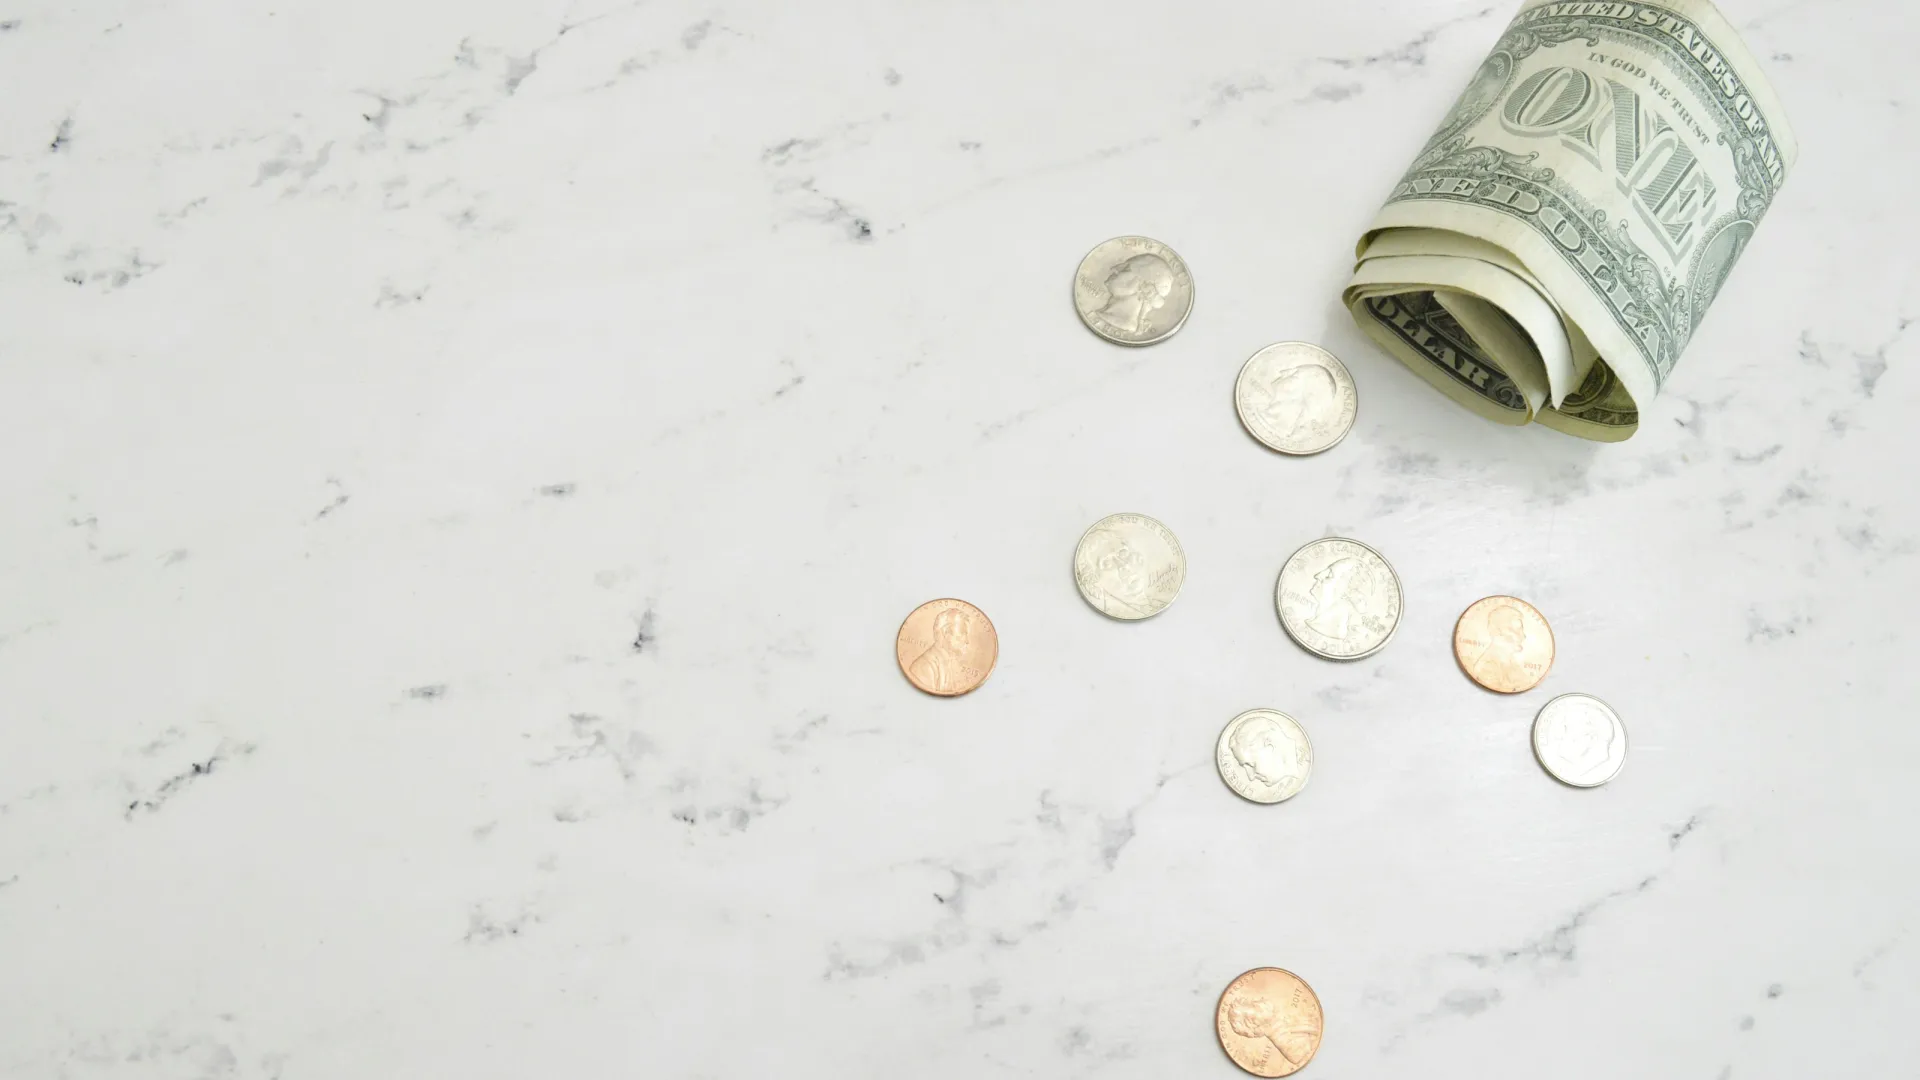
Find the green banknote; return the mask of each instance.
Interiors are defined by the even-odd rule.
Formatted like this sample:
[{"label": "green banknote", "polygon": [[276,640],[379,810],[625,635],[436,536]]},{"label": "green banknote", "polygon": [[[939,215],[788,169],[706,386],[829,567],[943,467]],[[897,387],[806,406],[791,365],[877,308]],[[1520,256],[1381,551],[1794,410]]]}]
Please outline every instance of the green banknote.
[{"label": "green banknote", "polygon": [[1779,189],[1798,152],[1781,107],[1736,32],[1707,0],[1668,0],[1660,4],[1531,0],[1516,16],[1388,198],[1362,240],[1344,299],[1362,330],[1453,399],[1499,423],[1538,423],[1590,439],[1617,442],[1635,432],[1639,409],[1659,392]]}]

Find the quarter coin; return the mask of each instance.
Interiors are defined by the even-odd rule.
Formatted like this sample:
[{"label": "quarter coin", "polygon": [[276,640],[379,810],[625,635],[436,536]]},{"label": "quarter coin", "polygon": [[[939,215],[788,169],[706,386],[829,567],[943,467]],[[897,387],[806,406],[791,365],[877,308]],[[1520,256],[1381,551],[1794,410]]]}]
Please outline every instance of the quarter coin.
[{"label": "quarter coin", "polygon": [[1107,616],[1123,620],[1139,620],[1158,614],[1171,604],[1181,589],[1186,571],[1186,558],[1176,537],[1164,524],[1143,514],[1113,514],[1095,523],[1078,542],[1074,556],[1074,575],[1079,590],[1088,603]]},{"label": "quarter coin", "polygon": [[1627,734],[1617,713],[1600,699],[1583,693],[1569,693],[1553,698],[1538,712],[1532,728],[1532,742],[1536,758],[1552,777],[1570,786],[1586,788],[1600,786],[1615,777],[1622,767],[1627,748]]},{"label": "quarter coin", "polygon": [[958,696],[976,689],[987,679],[997,662],[998,634],[987,616],[972,604],[956,599],[937,599],[924,604],[912,611],[899,629],[896,640],[896,658],[903,673],[914,686],[932,695]]},{"label": "quarter coin", "polygon": [[1311,987],[1293,973],[1277,968],[1255,968],[1234,979],[1222,994],[1216,1012],[1216,1031],[1223,1050],[1234,1063],[1252,1075],[1270,1078],[1288,1076],[1306,1066],[1317,1051],[1323,1035],[1324,1019],[1320,1002]]},{"label": "quarter coin", "polygon": [[1075,273],[1072,292],[1076,310],[1088,329],[1108,341],[1126,346],[1144,346],[1164,341],[1179,330],[1191,312],[1194,296],[1193,279],[1184,261],[1163,243],[1142,236],[1122,236],[1101,243],[1084,257]]},{"label": "quarter coin", "polygon": [[1402,613],[1401,583],[1391,566],[1376,550],[1355,540],[1334,537],[1314,541],[1297,550],[1282,567],[1276,587],[1276,607],[1285,630],[1300,646],[1323,658],[1338,660],[1360,659],[1378,650],[1392,637]]},{"label": "quarter coin", "polygon": [[1463,672],[1478,685],[1497,692],[1511,694],[1529,690],[1543,681],[1555,657],[1555,644],[1551,628],[1539,611],[1528,603],[1511,596],[1489,596],[1469,605],[1456,623],[1453,642],[1455,656]]},{"label": "quarter coin", "polygon": [[1309,455],[1325,451],[1341,441],[1353,427],[1357,411],[1357,392],[1349,371],[1337,357],[1319,346],[1301,342],[1283,342],[1262,348],[1246,361],[1235,383],[1235,406],[1243,425],[1251,435],[1269,448],[1292,455]]},{"label": "quarter coin", "polygon": [[1302,726],[1291,716],[1272,709],[1253,709],[1234,718],[1220,734],[1216,747],[1216,764],[1224,783],[1239,796],[1257,803],[1270,804],[1283,801],[1301,792],[1310,777],[1313,763],[1311,744]]}]

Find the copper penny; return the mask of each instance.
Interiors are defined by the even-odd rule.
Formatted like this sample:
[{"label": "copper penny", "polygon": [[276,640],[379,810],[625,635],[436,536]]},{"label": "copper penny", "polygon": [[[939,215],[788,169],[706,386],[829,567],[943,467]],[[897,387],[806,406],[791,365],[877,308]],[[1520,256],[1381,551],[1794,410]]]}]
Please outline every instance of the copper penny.
[{"label": "copper penny", "polygon": [[1544,679],[1555,657],[1555,644],[1550,626],[1538,610],[1526,602],[1510,596],[1489,596],[1473,603],[1460,616],[1454,632],[1454,652],[1461,669],[1479,686],[1501,693],[1518,693],[1531,689]]},{"label": "copper penny", "polygon": [[942,696],[958,696],[976,689],[986,680],[997,663],[998,635],[988,617],[977,607],[958,599],[938,599],[917,607],[900,626],[896,641],[896,655],[900,668],[911,683],[927,693]]},{"label": "copper penny", "polygon": [[1271,967],[1253,969],[1237,977],[1224,991],[1217,1006],[1216,1027],[1221,1046],[1230,1059],[1245,1071],[1260,1077],[1285,1077],[1305,1067],[1315,1055],[1323,1035],[1324,1019],[1321,1005],[1313,990],[1299,977],[1287,971]]}]

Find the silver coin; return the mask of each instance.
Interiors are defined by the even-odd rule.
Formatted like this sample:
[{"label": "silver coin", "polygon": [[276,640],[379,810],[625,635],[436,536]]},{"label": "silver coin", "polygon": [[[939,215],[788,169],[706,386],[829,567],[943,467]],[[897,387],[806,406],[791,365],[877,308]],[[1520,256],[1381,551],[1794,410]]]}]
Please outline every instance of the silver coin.
[{"label": "silver coin", "polygon": [[1365,657],[1380,649],[1393,635],[1402,613],[1402,589],[1395,571],[1378,552],[1364,544],[1345,538],[1326,538],[1309,543],[1294,553],[1282,567],[1276,587],[1276,606],[1284,628],[1295,641],[1309,651],[1326,659],[1349,660]]},{"label": "silver coin", "polygon": [[1301,342],[1281,342],[1260,350],[1246,361],[1235,383],[1235,406],[1243,425],[1258,441],[1279,452],[1296,455],[1318,454],[1340,442],[1353,427],[1357,411],[1357,392],[1349,371],[1337,357],[1319,346]]},{"label": "silver coin", "polygon": [[1627,749],[1627,733],[1617,713],[1601,699],[1583,693],[1569,693],[1553,698],[1542,707],[1532,726],[1532,744],[1537,759],[1550,775],[1569,786],[1588,788],[1606,783],[1620,772]]},{"label": "silver coin", "polygon": [[1252,802],[1267,804],[1281,802],[1301,792],[1310,777],[1313,763],[1311,744],[1302,726],[1287,714],[1269,709],[1254,709],[1238,715],[1223,730],[1216,745],[1216,763],[1220,776],[1231,790]]},{"label": "silver coin", "polygon": [[1179,330],[1191,312],[1194,296],[1193,280],[1185,263],[1169,248],[1153,239],[1137,236],[1121,236],[1099,244],[1083,258],[1074,276],[1073,299],[1078,314],[1088,328],[1111,343],[1142,347],[1164,341]]},{"label": "silver coin", "polygon": [[1090,605],[1108,616],[1123,620],[1139,620],[1158,614],[1172,603],[1184,582],[1186,559],[1179,543],[1169,528],[1151,517],[1135,514],[1114,514],[1097,521],[1079,540],[1074,553],[1074,576],[1080,592]]}]

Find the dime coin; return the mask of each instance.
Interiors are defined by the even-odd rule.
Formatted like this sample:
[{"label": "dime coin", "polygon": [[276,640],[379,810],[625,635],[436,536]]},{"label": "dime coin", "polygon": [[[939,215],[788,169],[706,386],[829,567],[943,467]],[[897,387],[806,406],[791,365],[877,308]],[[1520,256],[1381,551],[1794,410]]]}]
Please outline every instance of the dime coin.
[{"label": "dime coin", "polygon": [[1108,616],[1123,620],[1139,620],[1158,614],[1173,602],[1183,583],[1187,563],[1179,542],[1168,528],[1155,519],[1139,514],[1114,514],[1097,521],[1077,543],[1074,558],[1074,575],[1079,590],[1088,603]]},{"label": "dime coin", "polygon": [[1166,340],[1180,329],[1192,309],[1194,294],[1192,278],[1185,263],[1166,245],[1142,236],[1122,236],[1098,245],[1083,258],[1074,276],[1073,297],[1076,310],[1087,327],[1102,338],[1119,345],[1144,346]]},{"label": "dime coin", "polygon": [[1286,1077],[1306,1066],[1319,1049],[1325,1021],[1318,997],[1302,979],[1287,971],[1271,967],[1251,969],[1234,980],[1223,993],[1217,1006],[1216,1031],[1223,1050],[1236,1065],[1257,1077]]},{"label": "dime coin", "polygon": [[1276,585],[1276,606],[1284,628],[1295,641],[1310,652],[1327,659],[1350,660],[1368,656],[1382,647],[1394,633],[1402,612],[1402,587],[1392,567],[1373,549],[1349,538],[1326,538],[1306,544],[1285,562]]},{"label": "dime coin", "polygon": [[1532,743],[1537,760],[1556,779],[1572,787],[1595,787],[1610,781],[1622,768],[1627,748],[1627,734],[1619,717],[1611,707],[1594,696],[1571,692],[1551,699],[1537,714],[1532,730]]},{"label": "dime coin", "polygon": [[1349,371],[1339,359],[1321,347],[1303,342],[1281,342],[1258,351],[1244,363],[1235,385],[1235,407],[1246,430],[1270,449],[1293,455],[1311,455],[1327,450],[1342,440],[1353,426],[1357,410],[1357,392]]},{"label": "dime coin", "polygon": [[1302,791],[1312,771],[1312,747],[1304,730],[1295,719],[1277,710],[1255,709],[1240,714],[1228,724],[1219,737],[1216,748],[1216,764],[1223,781],[1239,796],[1257,803],[1269,804],[1284,801]]},{"label": "dime coin", "polygon": [[1509,694],[1527,691],[1544,679],[1556,655],[1552,629],[1538,610],[1528,603],[1511,596],[1489,596],[1473,603],[1459,616],[1454,633],[1454,651],[1460,667],[1474,682],[1489,690]]},{"label": "dime coin", "polygon": [[957,696],[975,690],[986,680],[997,663],[998,635],[988,617],[977,607],[958,599],[938,599],[917,607],[902,624],[896,638],[896,657],[901,669],[911,684],[928,693],[941,696]]}]

